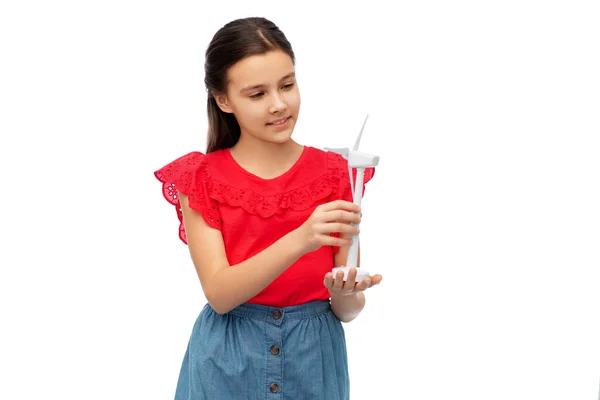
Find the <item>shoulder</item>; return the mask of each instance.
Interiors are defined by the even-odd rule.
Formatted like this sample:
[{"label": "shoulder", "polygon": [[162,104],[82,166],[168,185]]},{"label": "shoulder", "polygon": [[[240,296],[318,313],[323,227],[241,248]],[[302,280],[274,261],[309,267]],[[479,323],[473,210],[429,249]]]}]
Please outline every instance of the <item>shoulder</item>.
[{"label": "shoulder", "polygon": [[321,160],[325,162],[335,161],[339,162],[343,162],[346,160],[340,154],[315,147],[310,146],[306,146],[310,158],[314,160]]},{"label": "shoulder", "polygon": [[204,154],[198,151],[193,151],[178,157],[169,162],[156,171],[155,170],[155,175],[166,174],[177,172],[179,170],[187,169],[195,167],[202,161],[205,156]]},{"label": "shoulder", "polygon": [[322,175],[330,179],[337,180],[343,177],[344,173],[347,173],[348,169],[348,162],[343,156],[335,152],[325,150],[313,147],[308,147],[310,151],[308,157],[309,161],[307,164],[307,169],[311,172],[312,176],[318,176]]},{"label": "shoulder", "polygon": [[199,151],[192,151],[176,158],[164,165],[159,169],[154,172],[154,174],[159,181],[171,180],[182,177],[180,175],[186,175],[195,172],[201,168],[203,169],[208,168],[221,161],[223,151],[220,150],[212,153],[205,154]]},{"label": "shoulder", "polygon": [[309,173],[310,176],[315,177],[324,176],[322,177],[334,178],[338,177],[342,174],[343,170],[347,170],[348,165],[346,160],[338,153],[328,151],[315,147],[307,146],[307,154],[306,161],[304,165],[304,170]]}]

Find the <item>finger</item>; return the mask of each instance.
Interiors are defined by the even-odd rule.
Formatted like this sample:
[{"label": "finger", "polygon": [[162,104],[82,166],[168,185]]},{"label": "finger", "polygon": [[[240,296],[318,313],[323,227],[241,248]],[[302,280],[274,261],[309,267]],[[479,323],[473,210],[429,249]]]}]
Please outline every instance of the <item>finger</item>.
[{"label": "finger", "polygon": [[325,212],[337,209],[340,209],[358,213],[361,212],[361,207],[356,204],[347,201],[341,200],[336,200],[331,202],[323,204],[322,206],[322,211],[326,211]]},{"label": "finger", "polygon": [[365,290],[375,286],[380,283],[382,279],[381,275],[378,274],[373,276],[366,278],[362,281],[360,283],[358,286],[361,290]]},{"label": "finger", "polygon": [[371,283],[370,287],[372,287],[378,284],[382,281],[382,276],[379,274],[377,274],[371,277]]},{"label": "finger", "polygon": [[321,219],[324,222],[339,222],[354,223],[358,224],[361,222],[361,218],[358,213],[342,210],[337,209],[335,210],[327,211],[322,214]]},{"label": "finger", "polygon": [[323,235],[319,235],[318,239],[321,244],[321,245],[325,246],[342,247],[348,246],[354,241],[350,238],[339,238],[331,236],[327,234],[321,234]]},{"label": "finger", "polygon": [[371,287],[371,278],[366,278],[357,284],[356,289],[356,290],[363,291]]},{"label": "finger", "polygon": [[331,222],[327,224],[321,224],[315,225],[315,230],[320,233],[335,233],[333,232],[342,233],[355,234],[355,235],[360,233],[360,228],[356,226],[344,223]]},{"label": "finger", "polygon": [[355,268],[351,268],[348,274],[348,276],[345,283],[344,290],[344,291],[348,292],[352,292],[354,290],[356,283],[357,269]]},{"label": "finger", "polygon": [[338,271],[335,276],[335,280],[333,286],[333,288],[338,290],[342,289],[342,288],[344,284],[343,277],[344,279],[344,272],[342,271]]},{"label": "finger", "polygon": [[324,278],[324,285],[329,289],[333,287],[333,274],[330,272],[326,274]]}]

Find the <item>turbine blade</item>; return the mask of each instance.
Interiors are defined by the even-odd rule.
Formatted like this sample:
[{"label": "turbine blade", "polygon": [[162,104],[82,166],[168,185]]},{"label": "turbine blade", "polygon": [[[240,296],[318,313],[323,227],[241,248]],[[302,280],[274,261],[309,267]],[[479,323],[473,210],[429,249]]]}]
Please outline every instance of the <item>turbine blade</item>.
[{"label": "turbine blade", "polygon": [[353,151],[358,151],[359,146],[363,131],[369,116],[368,114],[367,114],[362,126],[362,127],[356,141],[354,146]]}]

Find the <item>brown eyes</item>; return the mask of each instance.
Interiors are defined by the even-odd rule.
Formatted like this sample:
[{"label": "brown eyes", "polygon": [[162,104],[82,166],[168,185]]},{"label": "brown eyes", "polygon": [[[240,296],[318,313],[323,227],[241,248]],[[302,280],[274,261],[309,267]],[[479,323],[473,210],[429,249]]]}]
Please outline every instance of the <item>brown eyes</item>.
[{"label": "brown eyes", "polygon": [[[254,94],[249,96],[249,97],[253,99],[257,99],[261,98],[264,94],[263,92],[259,92]],[[289,90],[294,87],[294,83],[289,83],[281,87],[285,90]]]}]

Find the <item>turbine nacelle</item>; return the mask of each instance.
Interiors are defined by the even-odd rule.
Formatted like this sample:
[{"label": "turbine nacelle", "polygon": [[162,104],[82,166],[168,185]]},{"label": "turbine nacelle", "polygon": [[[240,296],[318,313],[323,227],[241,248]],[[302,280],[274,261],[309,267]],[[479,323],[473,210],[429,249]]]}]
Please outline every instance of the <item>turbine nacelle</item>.
[{"label": "turbine nacelle", "polygon": [[348,159],[348,163],[349,167],[354,168],[363,168],[374,167],[378,165],[380,157],[375,155],[370,154],[356,151],[353,151],[349,153]]}]

